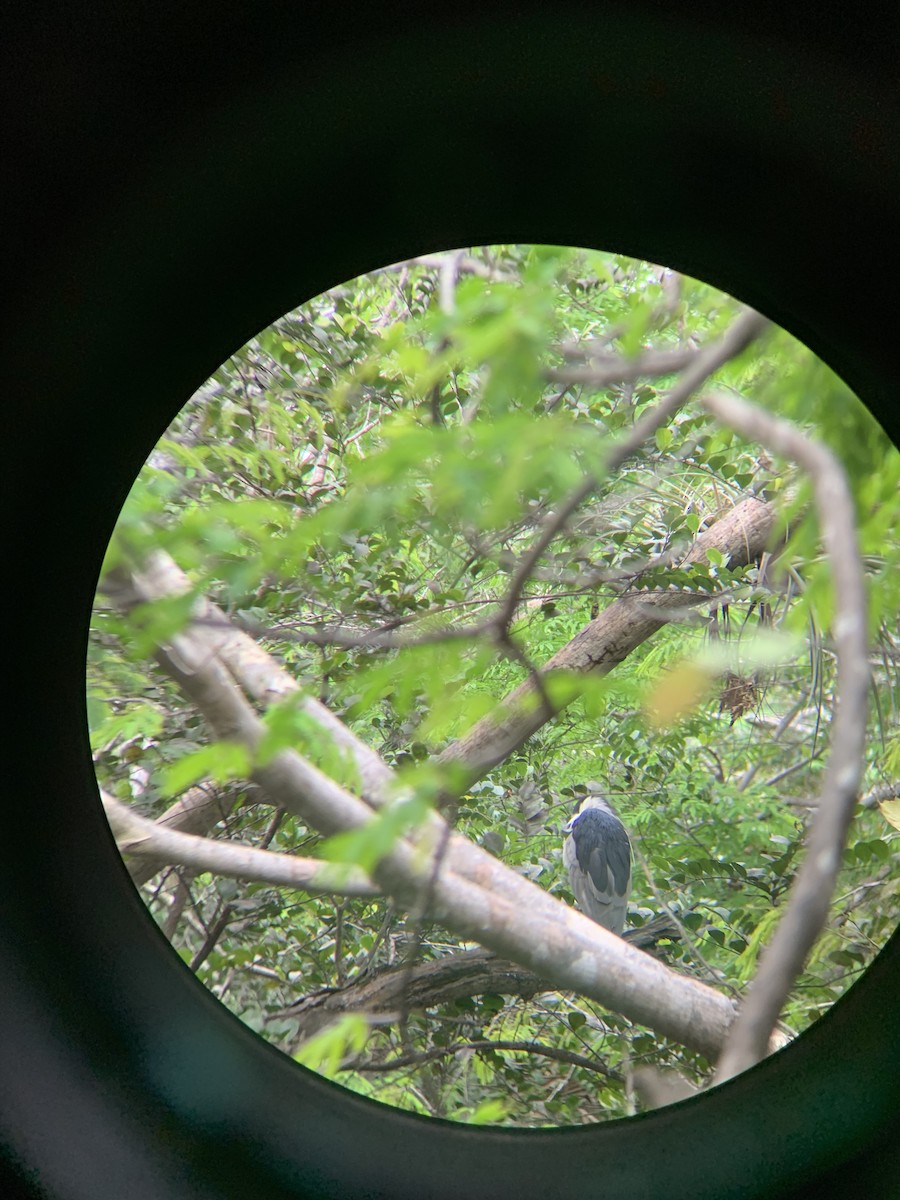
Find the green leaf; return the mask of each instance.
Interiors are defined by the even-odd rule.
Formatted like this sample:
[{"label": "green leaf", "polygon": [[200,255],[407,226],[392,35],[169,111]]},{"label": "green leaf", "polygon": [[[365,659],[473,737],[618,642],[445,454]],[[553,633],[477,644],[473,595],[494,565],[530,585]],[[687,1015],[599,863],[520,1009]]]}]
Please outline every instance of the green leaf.
[{"label": "green leaf", "polygon": [[369,1029],[367,1020],[358,1013],[348,1013],[304,1042],[294,1054],[294,1058],[300,1065],[317,1072],[327,1078],[334,1078],[346,1058],[358,1056],[366,1045]]},{"label": "green leaf", "polygon": [[738,956],[735,965],[735,976],[740,983],[747,983],[756,970],[758,958],[765,944],[771,936],[782,914],[778,908],[772,908],[766,912],[753,930],[748,940],[747,948]]},{"label": "green leaf", "polygon": [[500,1123],[509,1115],[510,1107],[508,1103],[500,1099],[485,1100],[472,1110],[460,1109],[454,1114],[456,1120],[463,1121],[471,1125],[484,1125]]},{"label": "green leaf", "polygon": [[160,773],[160,792],[164,797],[173,798],[204,778],[217,783],[225,783],[235,779],[248,778],[252,769],[252,756],[244,745],[235,742],[221,741],[199,749],[166,766]]},{"label": "green leaf", "polygon": [[148,703],[138,703],[130,705],[118,714],[112,712],[109,704],[100,701],[97,697],[89,698],[89,722],[91,730],[91,747],[96,751],[118,742],[127,742],[136,737],[155,739],[162,733],[164,725],[163,715],[156,706]]},{"label": "green leaf", "polygon": [[421,825],[432,808],[429,796],[406,793],[396,797],[377,812],[375,816],[363,826],[334,835],[324,841],[319,848],[321,856],[329,861],[360,867],[368,873],[372,872],[380,860],[392,850],[398,839]]}]

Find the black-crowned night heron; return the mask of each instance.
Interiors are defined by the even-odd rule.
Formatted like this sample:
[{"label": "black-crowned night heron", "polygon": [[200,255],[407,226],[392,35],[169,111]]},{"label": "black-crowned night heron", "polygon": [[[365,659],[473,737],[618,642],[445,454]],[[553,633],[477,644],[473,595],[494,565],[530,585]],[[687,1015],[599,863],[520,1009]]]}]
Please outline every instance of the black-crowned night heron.
[{"label": "black-crowned night heron", "polygon": [[563,860],[568,871],[570,884],[580,910],[605,928],[619,934],[623,932],[631,883],[632,861],[630,840],[623,824],[607,801],[597,794],[589,794],[580,804],[578,812],[564,828],[567,835],[563,849]]}]

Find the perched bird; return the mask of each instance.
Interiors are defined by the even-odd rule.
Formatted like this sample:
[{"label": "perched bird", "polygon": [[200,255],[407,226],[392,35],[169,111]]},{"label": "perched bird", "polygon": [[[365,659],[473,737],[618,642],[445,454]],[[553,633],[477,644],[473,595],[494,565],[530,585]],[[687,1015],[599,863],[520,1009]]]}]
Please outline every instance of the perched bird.
[{"label": "perched bird", "polygon": [[571,888],[580,910],[605,928],[621,935],[624,928],[632,874],[631,844],[625,827],[608,802],[598,794],[589,794],[581,803],[578,811],[565,827],[566,838],[563,849],[563,860],[568,871]]}]

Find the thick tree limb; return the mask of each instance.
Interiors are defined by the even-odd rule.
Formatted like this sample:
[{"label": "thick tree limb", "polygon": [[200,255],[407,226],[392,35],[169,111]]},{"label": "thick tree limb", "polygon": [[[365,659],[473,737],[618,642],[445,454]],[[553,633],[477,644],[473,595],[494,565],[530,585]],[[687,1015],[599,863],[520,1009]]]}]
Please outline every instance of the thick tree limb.
[{"label": "thick tree limb", "polygon": [[[200,785],[189,789],[175,800],[171,806],[152,824],[157,827],[202,837],[230,814],[232,804],[225,804],[218,790],[207,785]],[[168,852],[155,855],[142,852],[129,858],[126,865],[135,887],[140,887],[160,870],[179,861],[170,857]]]},{"label": "thick tree limb", "polygon": [[296,1021],[298,1035],[304,1040],[346,1013],[353,1012],[366,1014],[376,1018],[379,1024],[394,1022],[405,1012],[435,1008],[459,999],[488,994],[529,997],[543,990],[554,990],[553,985],[542,981],[531,971],[481,948],[450,954],[428,962],[399,963],[352,981],[341,988],[329,989],[308,995],[289,1007],[270,1014],[267,1021],[289,1018]]},{"label": "thick tree limb", "polygon": [[[681,994],[664,981],[665,976],[682,979],[665,968],[643,999],[639,1016],[629,997],[641,973],[628,978],[644,955],[619,963],[617,972],[608,972],[606,982],[614,985],[597,997],[597,973],[582,953],[596,960],[598,928],[575,912],[569,918],[583,924],[570,943],[561,942],[560,903],[457,834],[450,835],[442,884],[449,907],[437,905],[451,927],[460,928],[451,914],[454,884],[468,885],[464,933],[569,988],[583,992],[620,1011],[623,999],[631,1016],[655,1028],[658,1017],[664,1025],[659,1031],[714,1055],[734,1014],[730,1001],[703,985],[685,980]],[[261,736],[259,721],[234,684],[234,676],[257,698],[269,702],[297,689],[296,683],[250,638],[223,627],[224,615],[206,600],[198,600],[199,611],[216,616],[216,622],[192,627],[189,634],[180,635],[172,651],[160,650],[158,660],[202,710],[220,737],[237,737],[252,744]],[[287,779],[270,767],[254,775],[270,797],[326,833],[357,827],[371,816],[367,805],[339,788],[296,755],[288,756]],[[604,634],[595,621],[554,659],[572,669],[609,668],[668,618],[666,603],[684,603],[666,592],[651,617],[618,604],[618,613]],[[747,501],[706,533],[694,551],[699,559],[712,544],[735,563],[753,556],[774,522],[774,512],[759,500]],[[302,705],[351,754],[361,776],[363,794],[372,803],[384,803],[393,774],[376,754],[356,739],[331,712],[307,696]],[[135,574],[130,586],[135,600],[145,600],[186,589],[186,578],[165,555],[156,554],[145,572]],[[520,912],[530,912],[529,931],[493,938],[502,910],[503,919],[516,926]],[[446,826],[436,813],[425,828],[433,846]],[[620,959],[624,946],[614,938],[604,953]],[[321,801],[310,809],[301,799],[310,789]],[[653,596],[639,596],[626,603],[653,606]],[[564,958],[569,967],[560,978],[553,966]],[[540,929],[547,942],[534,945]]]},{"label": "thick tree limb", "polygon": [[[583,673],[593,671],[608,673],[668,621],[699,601],[676,592],[638,593],[620,598],[607,608],[544,665],[541,674],[547,676],[556,671]],[[532,682],[528,679],[503,700],[497,713],[489,713],[461,738],[438,756],[438,761],[462,763],[476,779],[502,761],[559,710],[547,711],[547,705],[539,701]],[[683,560],[687,564],[705,561],[707,550],[713,548],[725,554],[729,570],[753,561],[769,547],[775,524],[775,511],[768,503],[752,498],[743,501],[697,538]]]},{"label": "thick tree limb", "polygon": [[855,528],[854,505],[842,466],[828,448],[806,436],[785,421],[753,407],[731,395],[715,394],[703,397],[706,408],[721,421],[779,456],[793,460],[810,474],[824,547],[829,561],[835,590],[834,640],[837,657],[836,707],[829,759],[803,861],[790,892],[786,911],[761,957],[760,966],[717,1067],[717,1083],[751,1066],[766,1054],[770,1036],[787,996],[826,920],[861,779],[865,739],[869,681],[865,583]]},{"label": "thick tree limb", "polygon": [[[674,972],[591,921],[455,834],[445,861],[434,871],[435,830],[445,828],[437,814],[415,836],[399,839],[374,870],[375,882],[413,912],[427,896],[431,914],[463,938],[475,940],[499,955],[520,963],[564,989],[579,992],[709,1057],[718,1052],[735,1013],[731,1001],[705,985]],[[266,728],[204,638],[190,630],[174,637],[170,645],[157,648],[156,659],[198,708],[220,739],[240,742],[255,754]],[[251,776],[275,802],[326,834],[361,828],[373,819],[370,807],[293,751],[282,751],[273,759],[252,769]],[[457,862],[471,872],[468,879],[455,871]]]},{"label": "thick tree limb", "polygon": [[[197,601],[197,611],[209,618],[208,623],[191,627],[190,635],[199,658],[211,664],[219,661],[226,667],[225,686],[232,687],[232,676],[253,696],[264,703],[298,689],[296,682],[250,638],[229,628],[221,611],[204,599]],[[640,595],[626,602],[617,602],[609,626],[601,616],[550,661],[574,670],[609,669],[670,617],[665,604],[684,605],[683,597],[663,592],[656,609],[651,595]],[[492,899],[502,897],[520,911],[541,912],[549,930],[558,920],[559,902],[505,867],[485,851],[454,832],[448,839],[445,863],[451,873],[477,885],[485,894],[482,902],[489,907]],[[711,545],[725,553],[732,565],[751,559],[764,545],[775,518],[773,510],[761,501],[751,500],[739,506],[699,538],[692,552],[699,561]],[[361,777],[363,797],[374,806],[384,802],[390,791],[392,773],[376,753],[359,741],[330,711],[310,697],[302,698],[303,709],[352,756]],[[129,587],[134,598],[144,601],[186,590],[188,580],[167,555],[155,554],[143,572],[135,574]],[[434,813],[426,827],[435,845],[447,835],[443,818]],[[313,817],[311,823],[325,832],[351,825],[326,826]],[[723,1008],[716,1019],[727,1024],[729,1017]],[[517,952],[497,948],[514,958]]]},{"label": "thick tree limb", "polygon": [[360,897],[375,897],[382,893],[365,874],[357,869],[338,869],[332,864],[321,860],[299,857],[249,846],[233,841],[220,841],[177,831],[142,817],[107,793],[101,791],[103,806],[121,853],[191,868],[198,872],[210,872],[226,877],[287,887],[315,894],[324,893]]},{"label": "thick tree limb", "polygon": [[[324,990],[304,997],[295,1004],[268,1015],[267,1021],[288,1018],[296,1020],[299,1037],[306,1038],[344,1014],[354,1012],[371,1015],[381,1024],[393,1022],[409,1011],[436,1008],[459,999],[488,994],[529,997],[539,993],[559,990],[558,986],[523,967],[482,948],[449,954],[428,962],[399,963],[353,980],[342,987]],[[663,937],[678,936],[668,917],[659,917],[640,929],[627,931],[623,940],[640,948],[649,948]]]},{"label": "thick tree limb", "polygon": [[[556,654],[543,670],[608,671],[693,600],[678,593],[641,593],[615,602]],[[215,656],[248,695],[265,705],[300,691],[295,679],[249,636],[233,628],[220,608],[201,596],[193,607],[199,622],[191,626],[191,635],[210,657]],[[499,708],[513,707],[509,726],[490,714],[439,757],[463,763],[472,780],[484,774],[505,756],[503,736],[524,740],[547,720],[546,706],[526,708],[515,721],[515,702],[531,690],[528,682],[511,694]],[[686,561],[703,561],[709,547],[723,552],[731,568],[753,560],[766,546],[775,523],[775,510],[763,502],[752,498],[739,504],[700,536],[686,556]],[[393,772],[375,751],[355,736],[329,709],[307,694],[297,701],[340,751],[351,758],[360,780],[360,796],[375,808],[383,802],[393,782]],[[168,555],[157,551],[120,591],[120,603],[148,602],[188,591],[189,580]],[[454,833],[446,850],[452,870],[493,890],[506,887],[504,867],[483,850]],[[435,839],[444,836],[443,820],[435,814],[431,823]],[[221,816],[213,807],[206,809],[210,829]],[[178,801],[165,816],[176,826]]]}]

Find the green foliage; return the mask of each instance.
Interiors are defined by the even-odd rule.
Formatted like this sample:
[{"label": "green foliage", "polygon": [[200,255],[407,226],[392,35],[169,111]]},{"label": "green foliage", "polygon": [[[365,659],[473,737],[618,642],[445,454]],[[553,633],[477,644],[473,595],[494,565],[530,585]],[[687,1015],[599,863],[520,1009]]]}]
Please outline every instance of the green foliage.
[{"label": "green foliage", "polygon": [[[154,818],[184,789],[199,785],[216,804],[216,836],[371,870],[460,780],[437,770],[431,756],[460,736],[620,595],[675,588],[695,596],[697,619],[667,625],[606,677],[554,675],[546,687],[566,710],[458,799],[456,828],[571,904],[561,861],[562,830],[579,785],[599,780],[630,828],[638,855],[630,922],[639,926],[665,906],[678,909],[686,937],[661,951],[670,964],[736,996],[751,978],[786,902],[827,755],[834,700],[833,591],[808,488],[796,472],[688,403],[610,478],[602,475],[605,452],[666,394],[674,375],[600,384],[555,381],[571,343],[625,356],[693,347],[727,329],[738,305],[701,282],[601,251],[508,245],[464,252],[449,302],[443,267],[426,258],[346,283],[287,315],[234,354],[175,419],[130,492],[103,569],[138,567],[154,548],[167,551],[192,580],[189,594],[119,614],[98,594],[87,667],[92,749],[101,785]],[[627,1113],[629,1069],[647,1062],[702,1083],[710,1063],[572,995],[464,997],[397,1027],[350,1015],[297,1046],[292,1018],[274,1015],[303,996],[371,975],[410,954],[430,960],[461,948],[452,932],[399,912],[387,902],[333,898],[169,870],[151,879],[142,894],[186,962],[250,1026],[311,1068],[384,1103],[451,1119],[541,1126],[603,1120]],[[873,696],[866,760],[866,786],[898,779],[900,455],[834,373],[785,333],[775,330],[718,372],[713,383],[790,419],[825,442],[844,462],[853,491],[870,590]],[[301,688],[260,713],[265,734],[253,753],[211,739],[200,718],[154,664],[150,651],[182,630],[200,593],[251,624]],[[828,928],[793,991],[784,1019],[799,1032],[853,983],[894,928],[900,908],[900,836],[878,808],[858,810]],[[357,768],[303,711],[307,696],[319,698],[399,772],[396,795],[368,826],[323,840],[296,817],[273,811],[247,777],[291,747],[347,791],[360,791]],[[734,568],[713,549],[702,564],[680,561],[694,537],[750,490],[777,503],[790,540],[774,569]],[[597,487],[545,550],[524,584],[506,640],[488,624],[540,530],[588,473]],[[538,1052],[541,1046],[582,1056],[572,1064]],[[674,682],[665,722],[651,716]],[[412,1046],[422,1059],[394,1066]],[[491,1050],[485,1041],[536,1048]]]},{"label": "green foliage", "polygon": [[166,799],[176,796],[198,782],[207,778],[216,783],[220,784],[249,776],[252,765],[252,754],[240,743],[218,741],[186,754],[160,771],[159,791]]},{"label": "green foliage", "polygon": [[334,1077],[347,1057],[359,1054],[365,1046],[369,1031],[368,1022],[360,1014],[348,1013],[306,1041],[294,1055],[296,1062],[329,1078]]},{"label": "green foliage", "polygon": [[357,865],[368,872],[372,871],[378,863],[394,846],[401,836],[418,828],[425,819],[430,809],[428,799],[420,794],[400,794],[391,802],[384,806],[366,826],[334,835],[321,844],[320,852],[324,858],[334,862]]}]

